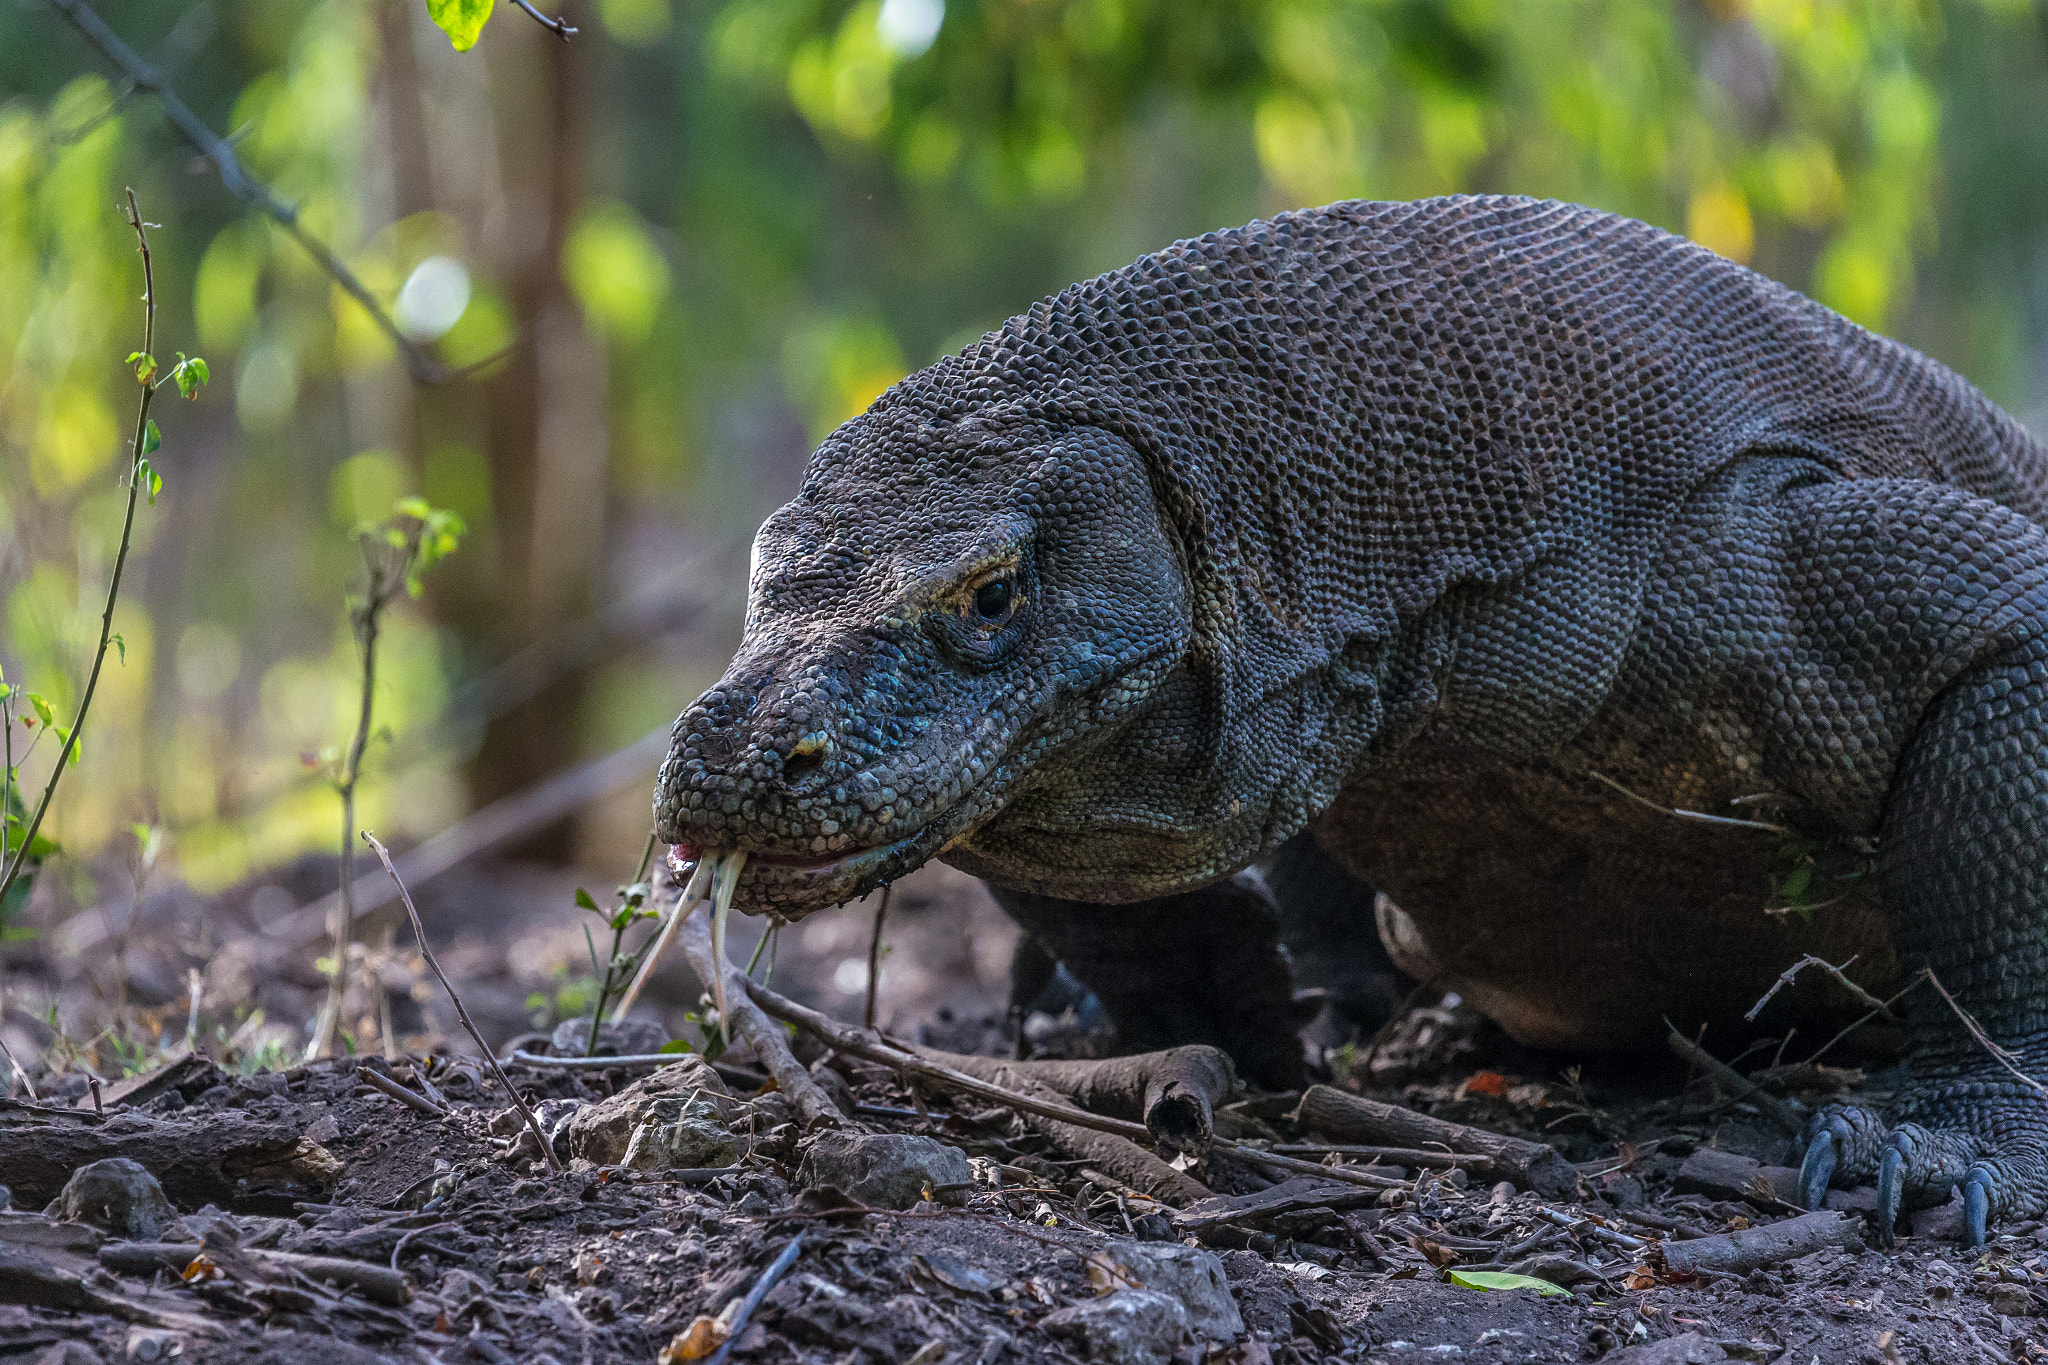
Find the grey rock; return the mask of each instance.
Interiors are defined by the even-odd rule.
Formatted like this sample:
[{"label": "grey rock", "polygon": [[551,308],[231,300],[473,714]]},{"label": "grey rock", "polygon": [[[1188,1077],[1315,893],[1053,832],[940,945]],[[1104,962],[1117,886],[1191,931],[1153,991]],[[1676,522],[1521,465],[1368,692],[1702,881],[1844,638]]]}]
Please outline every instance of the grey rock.
[{"label": "grey rock", "polygon": [[725,1085],[699,1056],[684,1055],[602,1102],[583,1105],[550,1133],[558,1154],[569,1159],[582,1158],[600,1166],[628,1164],[643,1170],[729,1165],[738,1158],[739,1146],[724,1117],[734,1103]]},{"label": "grey rock", "polygon": [[1232,1341],[1245,1330],[1244,1320],[1232,1295],[1222,1261],[1214,1253],[1173,1242],[1111,1242],[1101,1253],[1131,1272],[1141,1288],[1167,1293],[1183,1305],[1191,1331],[1212,1341]]},{"label": "grey rock", "polygon": [[1188,1316],[1180,1301],[1170,1294],[1148,1289],[1121,1289],[1097,1300],[1056,1311],[1042,1319],[1039,1326],[1048,1333],[1078,1343],[1086,1358],[1112,1365],[1166,1365],[1189,1335]]},{"label": "grey rock", "polygon": [[[924,1137],[896,1134],[860,1134],[827,1130],[805,1143],[797,1174],[798,1183],[805,1188],[834,1186],[858,1201],[876,1208],[907,1209],[922,1201],[925,1188],[967,1184],[972,1179],[966,1155],[960,1149]],[[960,1193],[939,1195],[946,1202],[961,1202]]]},{"label": "grey rock", "polygon": [[2034,1314],[2034,1302],[2032,1294],[2024,1285],[2008,1282],[1998,1282],[1989,1286],[1985,1292],[1986,1303],[1995,1311],[2008,1316],[2028,1316]]},{"label": "grey rock", "polygon": [[604,1023],[599,1025],[596,1046],[585,1052],[590,1040],[590,1020],[588,1016],[565,1021],[556,1027],[550,1039],[552,1051],[559,1056],[632,1056],[658,1053],[669,1040],[669,1035],[660,1025],[650,1020],[631,1018],[616,1024]]},{"label": "grey rock", "polygon": [[156,1177],[132,1159],[116,1157],[94,1162],[75,1171],[58,1196],[55,1209],[60,1218],[90,1223],[120,1237],[141,1241],[159,1241],[166,1228],[176,1223],[179,1216],[166,1197]]},{"label": "grey rock", "polygon": [[1602,1357],[1604,1365],[1708,1365],[1728,1359],[1727,1354],[1719,1344],[1695,1331],[1657,1341],[1626,1348]]}]

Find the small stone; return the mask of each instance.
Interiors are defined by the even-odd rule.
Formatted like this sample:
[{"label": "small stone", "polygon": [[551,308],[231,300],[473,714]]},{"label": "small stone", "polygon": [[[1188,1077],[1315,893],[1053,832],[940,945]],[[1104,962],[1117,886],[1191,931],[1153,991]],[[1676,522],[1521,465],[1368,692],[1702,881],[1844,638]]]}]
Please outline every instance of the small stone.
[{"label": "small stone", "polygon": [[1112,1242],[1100,1253],[1131,1272],[1142,1288],[1169,1294],[1183,1305],[1189,1328],[1201,1337],[1220,1342],[1233,1340],[1245,1330],[1242,1316],[1230,1290],[1223,1264],[1214,1253],[1176,1242]]},{"label": "small stone", "polygon": [[1167,1365],[1189,1335],[1186,1311],[1176,1297],[1150,1289],[1122,1289],[1096,1300],[1056,1311],[1042,1319],[1039,1326],[1048,1333],[1079,1343],[1085,1357],[1112,1365]]},{"label": "small stone", "polygon": [[108,1158],[75,1170],[56,1201],[58,1215],[64,1219],[90,1223],[120,1237],[138,1241],[155,1241],[179,1218],[154,1175],[129,1158]]},{"label": "small stone", "polygon": [[591,1019],[587,1016],[566,1021],[556,1027],[551,1037],[551,1050],[559,1056],[635,1056],[659,1053],[669,1039],[667,1031],[651,1020],[631,1018],[618,1023],[601,1023],[598,1028],[596,1047],[589,1047]]},{"label": "small stone", "polygon": [[1726,1360],[1728,1355],[1719,1344],[1696,1332],[1688,1333],[1623,1349],[1602,1357],[1603,1365],[1705,1365]]},{"label": "small stone", "polygon": [[[721,1118],[732,1097],[723,1083],[701,1056],[683,1055],[602,1102],[583,1105],[550,1133],[558,1154],[568,1159],[581,1158],[600,1166],[623,1164],[644,1123],[653,1119],[653,1130],[641,1140],[644,1161],[668,1161],[670,1165],[726,1165],[737,1157],[737,1144]],[[720,1159],[675,1160],[677,1152],[694,1152],[697,1158],[715,1154],[722,1147],[714,1128],[723,1131],[722,1146],[733,1154]],[[666,1132],[687,1119],[689,1130],[669,1138]],[[712,1117],[705,1123],[706,1110],[692,1107],[706,1104]],[[638,1169],[663,1169],[658,1165],[642,1165]]]},{"label": "small stone", "polygon": [[2008,1316],[2028,1316],[2034,1312],[2034,1301],[2032,1295],[2024,1285],[2007,1282],[1999,1282],[1990,1285],[1985,1294],[1986,1301],[1993,1310]]},{"label": "small stone", "polygon": [[739,1143],[723,1118],[720,1106],[711,1100],[683,1101],[675,1097],[663,1097],[652,1100],[646,1107],[618,1164],[637,1170],[646,1171],[729,1166],[739,1159]]},{"label": "small stone", "polygon": [[889,1209],[908,1209],[921,1201],[928,1187],[944,1202],[961,1203],[961,1192],[944,1192],[941,1187],[967,1185],[972,1177],[966,1156],[960,1149],[928,1138],[898,1134],[858,1134],[826,1130],[805,1143],[796,1178],[803,1188],[835,1187],[862,1204]]}]

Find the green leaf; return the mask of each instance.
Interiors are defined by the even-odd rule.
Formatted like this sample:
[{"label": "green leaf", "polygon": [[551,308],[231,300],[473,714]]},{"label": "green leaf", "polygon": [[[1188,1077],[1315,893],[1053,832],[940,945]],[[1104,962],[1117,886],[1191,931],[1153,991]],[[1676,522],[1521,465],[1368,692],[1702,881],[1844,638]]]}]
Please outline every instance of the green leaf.
[{"label": "green leaf", "polygon": [[146,423],[142,441],[140,456],[147,457],[161,447],[161,433],[154,420],[150,419]]},{"label": "green leaf", "polygon": [[154,468],[152,462],[145,458],[138,461],[137,476],[146,492],[149,504],[154,507],[164,481]]},{"label": "green leaf", "polygon": [[657,1051],[664,1054],[682,1054],[692,1052],[691,1046],[684,1040],[680,1039],[671,1039],[660,1047]]},{"label": "green leaf", "polygon": [[121,664],[125,667],[125,640],[118,631],[110,635],[110,642],[114,644],[117,649]]},{"label": "green leaf", "polygon": [[134,367],[138,382],[148,385],[155,375],[159,366],[153,357],[143,351],[130,352],[125,362]]},{"label": "green leaf", "polygon": [[204,360],[195,356],[188,360],[179,352],[179,363],[173,372],[181,396],[189,400],[196,400],[198,390],[210,381],[210,372]]},{"label": "green leaf", "polygon": [[1502,1272],[1471,1270],[1449,1270],[1445,1276],[1453,1283],[1476,1290],[1493,1291],[1536,1289],[1540,1294],[1571,1297],[1570,1292],[1558,1285],[1532,1276]]},{"label": "green leaf", "polygon": [[472,47],[492,12],[494,0],[425,0],[431,20],[448,35],[455,50],[466,51]]},{"label": "green leaf", "polygon": [[54,712],[47,700],[40,693],[30,692],[25,696],[42,724],[48,727],[54,723]]},{"label": "green leaf", "polygon": [[601,909],[587,890],[580,887],[575,891],[575,904],[581,908],[595,912],[602,913]]}]

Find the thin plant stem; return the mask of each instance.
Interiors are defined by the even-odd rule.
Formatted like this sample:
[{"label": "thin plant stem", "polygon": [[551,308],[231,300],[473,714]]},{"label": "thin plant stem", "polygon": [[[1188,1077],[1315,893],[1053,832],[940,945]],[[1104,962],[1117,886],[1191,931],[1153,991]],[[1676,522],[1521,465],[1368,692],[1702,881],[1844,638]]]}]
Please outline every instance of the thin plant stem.
[{"label": "thin plant stem", "polygon": [[[599,994],[591,1016],[591,1024],[585,1055],[595,1055],[604,1008],[616,987],[625,984],[616,980],[619,970],[616,964],[629,922],[625,924],[615,924],[613,942],[600,979]],[[658,843],[656,834],[651,831],[645,844],[631,884],[637,885],[645,881]],[[622,894],[614,894],[612,917],[616,921],[625,898]],[[625,976],[630,980],[633,973],[629,968]],[[637,968],[637,953],[632,964]]]},{"label": "thin plant stem", "polygon": [[[33,815],[0,881],[0,904],[4,904],[21,871],[50,806],[61,777],[76,750],[102,671],[112,635],[112,619],[129,551],[142,481],[139,476],[154,389],[153,382],[143,381],[131,448],[123,528],[101,616],[101,627],[95,656],[76,713]],[[142,298],[145,316],[144,354],[153,355],[156,311],[153,283],[153,266],[145,226],[131,187],[126,193],[128,221],[136,234],[143,267],[145,288]]]},{"label": "thin plant stem", "polygon": [[459,995],[438,962],[424,933],[423,923],[408,891],[399,877],[386,848],[370,831],[364,830],[361,836],[372,848],[397,887],[413,928],[423,957],[450,997],[461,1023],[468,1032],[514,1106],[518,1108],[539,1144],[543,1158],[551,1173],[560,1174],[564,1169],[538,1119],[506,1076],[494,1051],[488,1044],[468,1013]]},{"label": "thin plant stem", "polygon": [[355,615],[362,651],[362,683],[357,727],[337,784],[342,806],[340,854],[340,896],[329,924],[334,956],[327,998],[306,1055],[310,1059],[330,1054],[338,1027],[348,985],[350,941],[354,918],[353,869],[357,784],[371,732],[380,619],[390,591],[386,573],[369,536],[363,536],[365,559],[370,571],[364,602]]},{"label": "thin plant stem", "polygon": [[891,885],[885,884],[882,889],[882,895],[874,917],[868,954],[864,1017],[865,1026],[871,1030],[876,1028],[877,1003],[883,929],[892,889]]}]

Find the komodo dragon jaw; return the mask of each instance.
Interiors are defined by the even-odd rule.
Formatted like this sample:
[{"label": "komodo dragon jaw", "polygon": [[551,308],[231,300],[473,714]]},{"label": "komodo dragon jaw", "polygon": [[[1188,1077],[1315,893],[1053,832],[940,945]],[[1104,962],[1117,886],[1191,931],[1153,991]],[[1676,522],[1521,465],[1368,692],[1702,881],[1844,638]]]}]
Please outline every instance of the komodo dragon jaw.
[{"label": "komodo dragon jaw", "polygon": [[856,897],[920,865],[992,822],[1017,793],[1057,777],[1064,760],[1091,750],[1144,707],[1176,666],[1191,637],[1191,605],[1180,557],[1150,499],[1127,496],[1148,486],[1140,457],[1114,435],[1085,427],[966,416],[945,363],[903,385],[830,436],[814,457],[796,499],[770,516],[757,535],[744,640],[723,677],[680,716],[656,789],[656,832],[683,856],[745,850],[735,906],[795,918]]}]

